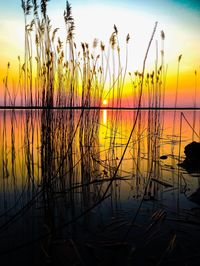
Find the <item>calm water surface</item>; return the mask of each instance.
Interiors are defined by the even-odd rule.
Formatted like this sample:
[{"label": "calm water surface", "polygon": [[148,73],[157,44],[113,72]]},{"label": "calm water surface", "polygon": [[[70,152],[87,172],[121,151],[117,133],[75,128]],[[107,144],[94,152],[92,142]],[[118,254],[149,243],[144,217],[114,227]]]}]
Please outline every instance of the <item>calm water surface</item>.
[{"label": "calm water surface", "polygon": [[24,265],[62,265],[67,260],[69,265],[115,265],[174,265],[188,263],[187,265],[199,265],[200,206],[200,175],[198,170],[189,171],[177,165],[185,159],[184,146],[193,141],[199,141],[200,123],[200,111],[110,111],[106,110],[64,111],[16,111],[0,111],[0,254],[3,265],[13,265],[17,263]]}]

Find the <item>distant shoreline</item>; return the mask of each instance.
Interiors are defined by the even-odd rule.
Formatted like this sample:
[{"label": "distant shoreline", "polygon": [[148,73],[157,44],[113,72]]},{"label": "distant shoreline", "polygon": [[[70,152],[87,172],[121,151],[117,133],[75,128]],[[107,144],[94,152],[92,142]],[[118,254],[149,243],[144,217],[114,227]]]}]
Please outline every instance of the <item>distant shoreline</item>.
[{"label": "distant shoreline", "polygon": [[99,107],[93,106],[87,107],[83,106],[63,107],[54,107],[30,106],[0,106],[0,110],[15,110],[13,109],[20,110],[44,110],[68,110],[139,110],[137,109],[142,110],[200,110],[200,107],[195,107],[197,108],[191,107],[175,107],[177,108],[171,107],[139,107],[141,108],[135,107],[105,107],[101,106]]}]

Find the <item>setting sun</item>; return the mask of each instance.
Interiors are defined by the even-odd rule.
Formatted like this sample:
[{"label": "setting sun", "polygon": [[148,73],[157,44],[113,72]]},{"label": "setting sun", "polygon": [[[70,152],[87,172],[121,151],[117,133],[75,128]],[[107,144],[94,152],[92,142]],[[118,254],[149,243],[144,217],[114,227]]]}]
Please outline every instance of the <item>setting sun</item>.
[{"label": "setting sun", "polygon": [[108,104],[108,100],[106,99],[103,100],[103,105],[107,105]]}]

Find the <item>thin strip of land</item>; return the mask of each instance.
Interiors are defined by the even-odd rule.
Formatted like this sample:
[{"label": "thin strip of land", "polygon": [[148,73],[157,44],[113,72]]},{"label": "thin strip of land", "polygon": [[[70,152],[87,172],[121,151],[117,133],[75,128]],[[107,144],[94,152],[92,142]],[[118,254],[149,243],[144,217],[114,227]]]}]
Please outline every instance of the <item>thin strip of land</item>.
[{"label": "thin strip of land", "polygon": [[200,110],[200,107],[195,107],[197,108],[191,107],[175,107],[177,108],[171,107],[114,107],[96,106],[62,106],[57,107],[55,106],[14,106],[11,105],[7,106],[0,106],[0,109],[3,110],[8,109],[25,110],[30,109],[41,110],[46,109],[65,110],[84,110],[82,109],[91,110],[139,110],[137,109],[144,110]]}]

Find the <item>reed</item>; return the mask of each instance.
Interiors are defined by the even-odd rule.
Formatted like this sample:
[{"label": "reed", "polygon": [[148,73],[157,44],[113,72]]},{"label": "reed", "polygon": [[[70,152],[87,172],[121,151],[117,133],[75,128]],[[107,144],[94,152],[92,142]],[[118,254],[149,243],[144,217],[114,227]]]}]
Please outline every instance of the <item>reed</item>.
[{"label": "reed", "polygon": [[[38,224],[35,236],[15,246],[5,252],[12,252],[24,247],[31,246],[34,242],[42,251],[44,256],[53,263],[54,251],[53,247],[57,240],[65,238],[78,239],[78,231],[86,232],[90,237],[93,233],[98,240],[98,234],[92,232],[93,214],[105,204],[109,206],[110,219],[116,218],[116,226],[112,226],[113,220],[107,225],[103,224],[107,218],[94,216],[102,221],[103,228],[107,230],[110,239],[114,242],[113,234],[122,229],[121,236],[117,235],[120,245],[126,244],[140,214],[145,203],[160,200],[159,195],[166,192],[165,188],[174,188],[174,184],[178,185],[178,194],[181,190],[181,183],[174,180],[170,183],[163,180],[163,165],[160,161],[161,147],[164,142],[164,114],[158,109],[165,105],[165,98],[167,71],[164,48],[165,33],[161,31],[161,55],[159,56],[159,44],[156,40],[155,51],[155,68],[146,74],[146,62],[157,28],[156,22],[149,40],[142,64],[142,70],[128,73],[129,43],[130,37],[128,33],[125,42],[126,65],[122,66],[121,47],[118,37],[119,33],[115,24],[107,46],[95,39],[91,48],[88,43],[81,43],[80,52],[75,41],[75,21],[72,14],[72,8],[67,0],[63,18],[66,29],[64,42],[58,36],[59,28],[52,29],[48,11],[48,0],[35,1],[22,1],[22,7],[24,14],[24,32],[25,36],[24,53],[24,58],[18,58],[19,66],[19,75],[18,88],[21,106],[29,106],[30,110],[20,111],[3,111],[3,128],[0,124],[1,140],[2,176],[4,212],[0,216],[5,218],[0,226],[0,233],[4,233],[22,220],[26,228],[25,219],[30,221],[30,217],[36,217]],[[136,110],[132,115],[131,124],[128,134],[123,132],[122,124],[124,117],[120,110],[122,103],[122,98],[125,88],[127,76],[131,79],[133,95],[133,106]],[[131,219],[122,222],[117,216],[117,211],[121,210],[121,197],[124,184],[130,188],[130,195],[134,194],[136,201],[133,212],[129,213]],[[164,223],[167,211],[161,210],[152,215],[153,222],[145,229],[145,247],[155,239],[155,227]],[[9,78],[10,64],[8,64],[6,76],[4,80],[4,105],[16,106],[17,90],[11,96],[9,88]],[[100,108],[104,99],[109,99],[109,105],[120,109],[107,113],[110,122],[105,121],[105,125],[100,124],[102,114]],[[174,233],[157,265],[161,264],[164,259],[173,249],[176,238]],[[178,56],[177,79],[175,102],[176,108],[178,97],[180,62],[182,56]],[[192,139],[196,134],[196,117],[194,114],[193,127]],[[143,104],[156,109],[142,112],[141,108]],[[174,118],[172,144],[174,139],[176,124],[176,115]],[[14,201],[8,199],[14,189]],[[34,111],[31,109],[34,105],[42,108]],[[127,168],[127,161],[131,161],[132,168]],[[154,205],[155,209],[159,207],[160,202]],[[35,232],[34,221],[32,232],[33,236]],[[197,92],[197,83],[195,83],[195,96]],[[105,240],[105,235],[101,232],[100,236]],[[179,135],[182,137],[182,124]],[[198,78],[195,71],[195,82]],[[80,106],[80,110],[72,109]],[[80,225],[84,226],[84,230],[80,229]],[[53,107],[61,108],[55,111]],[[105,134],[101,133],[103,127]],[[185,117],[182,113],[181,119]],[[10,123],[8,127],[8,118]]]}]

